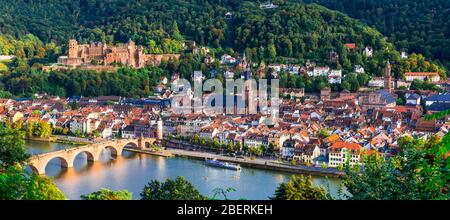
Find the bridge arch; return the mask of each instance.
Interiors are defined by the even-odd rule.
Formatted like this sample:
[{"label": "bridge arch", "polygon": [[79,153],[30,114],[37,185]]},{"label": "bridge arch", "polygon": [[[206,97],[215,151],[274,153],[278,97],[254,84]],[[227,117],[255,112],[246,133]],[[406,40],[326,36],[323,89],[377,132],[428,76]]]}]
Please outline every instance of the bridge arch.
[{"label": "bridge arch", "polygon": [[50,157],[45,161],[42,164],[41,162],[41,167],[35,167],[38,172],[36,173],[41,174],[45,174],[47,166],[49,165],[51,161],[57,159],[60,161],[60,165],[63,169],[67,169],[68,168],[73,167],[73,159],[70,159],[63,156],[53,156],[55,157]]},{"label": "bridge arch", "polygon": [[45,164],[45,167],[49,165],[47,164],[51,163],[49,162],[55,159],[59,159],[60,163],[61,163],[61,167],[66,168],[71,167],[69,163],[72,161],[70,161],[66,158],[63,156],[57,156],[49,158]]},{"label": "bridge arch", "polygon": [[128,147],[136,149],[139,149],[140,148],[139,143],[138,143],[131,141],[129,142],[127,142],[123,147],[123,148]]},{"label": "bridge arch", "polygon": [[117,148],[116,146],[108,145],[106,146],[101,150],[107,149],[110,150],[111,156],[114,157],[120,156],[122,154],[122,150]]},{"label": "bridge arch", "polygon": [[[38,168],[32,164],[27,164],[26,168],[27,166],[31,171],[32,172],[36,174],[40,174],[40,172]],[[45,167],[43,168],[45,169]],[[43,171],[45,172],[45,170]]]},{"label": "bridge arch", "polygon": [[92,163],[93,162],[97,160],[98,160],[99,155],[96,155],[92,152],[88,150],[80,150],[82,151],[75,152],[73,155],[73,160],[75,161],[77,157],[78,155],[79,157],[79,155],[84,153],[86,155],[87,159],[87,161]]}]

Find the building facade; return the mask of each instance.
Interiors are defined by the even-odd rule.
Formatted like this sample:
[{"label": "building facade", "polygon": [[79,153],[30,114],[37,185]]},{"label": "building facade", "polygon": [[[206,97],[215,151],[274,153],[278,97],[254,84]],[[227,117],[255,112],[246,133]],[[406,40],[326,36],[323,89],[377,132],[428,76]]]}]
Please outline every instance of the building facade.
[{"label": "building facade", "polygon": [[407,82],[411,82],[415,80],[421,80],[423,81],[427,79],[431,81],[432,82],[436,82],[440,81],[440,77],[438,73],[436,72],[406,72],[405,74],[405,78]]}]

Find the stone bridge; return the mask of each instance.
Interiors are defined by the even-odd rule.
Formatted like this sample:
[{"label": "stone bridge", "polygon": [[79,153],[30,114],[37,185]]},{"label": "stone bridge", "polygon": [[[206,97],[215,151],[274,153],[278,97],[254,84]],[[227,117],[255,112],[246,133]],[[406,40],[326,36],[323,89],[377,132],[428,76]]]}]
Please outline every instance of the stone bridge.
[{"label": "stone bridge", "polygon": [[61,166],[65,168],[73,167],[74,161],[77,156],[82,153],[86,153],[88,162],[99,161],[102,150],[106,149],[110,149],[112,156],[121,156],[125,147],[129,147],[139,149],[144,149],[149,147],[149,145],[154,143],[157,140],[153,138],[145,138],[143,139],[120,139],[95,143],[77,147],[41,154],[33,155],[30,160],[28,164],[33,171],[34,172],[40,175],[45,175],[45,169],[50,160],[57,158],[61,161]]}]

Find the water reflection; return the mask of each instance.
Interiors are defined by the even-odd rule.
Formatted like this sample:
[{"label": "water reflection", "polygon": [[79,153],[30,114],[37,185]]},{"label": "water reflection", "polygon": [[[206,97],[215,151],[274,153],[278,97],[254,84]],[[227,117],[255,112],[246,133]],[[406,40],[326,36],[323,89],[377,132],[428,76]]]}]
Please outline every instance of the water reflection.
[{"label": "water reflection", "polygon": [[47,142],[33,141],[27,140],[26,142],[26,146],[33,146],[28,148],[28,153],[33,154],[31,155],[45,153],[61,150],[70,148],[77,147],[76,145],[63,144],[61,143]]},{"label": "water reflection", "polygon": [[[79,199],[80,195],[89,193],[104,188],[115,190],[127,189],[133,193],[133,198],[138,199],[139,195],[143,188],[149,181],[154,180],[164,181],[167,178],[175,178],[178,176],[183,176],[197,187],[201,193],[208,196],[212,196],[213,189],[220,188],[225,189],[229,187],[236,189],[236,191],[229,194],[229,198],[236,199],[244,198],[247,199],[266,199],[273,194],[276,188],[280,183],[288,181],[291,174],[245,168],[240,172],[205,166],[203,161],[199,160],[192,160],[184,158],[164,158],[124,151],[122,156],[116,157],[111,156],[111,151],[108,149],[104,149],[100,156],[100,160],[93,163],[88,162],[86,154],[81,153],[74,159],[74,167],[67,169],[61,168],[61,162],[57,159],[49,163],[46,169],[46,175],[51,177],[57,185],[66,195],[69,199]],[[335,194],[337,189],[338,181],[334,179],[330,179],[331,194]],[[324,178],[314,178],[313,183],[323,185]],[[32,150],[35,145],[29,145]]]}]

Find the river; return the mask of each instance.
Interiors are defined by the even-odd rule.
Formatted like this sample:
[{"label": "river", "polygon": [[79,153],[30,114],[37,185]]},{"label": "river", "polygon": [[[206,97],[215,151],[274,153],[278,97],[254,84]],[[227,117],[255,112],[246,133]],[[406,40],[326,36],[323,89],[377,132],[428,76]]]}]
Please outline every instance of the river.
[{"label": "river", "polygon": [[[231,187],[237,191],[227,194],[230,199],[264,200],[273,195],[276,188],[280,183],[288,181],[291,174],[243,167],[241,172],[205,166],[202,161],[178,157],[166,158],[124,151],[123,155],[116,158],[111,158],[110,153],[106,148],[102,153],[100,162],[88,163],[85,154],[78,155],[74,163],[74,168],[62,169],[58,159],[51,160],[46,169],[46,175],[54,180],[55,184],[62,190],[69,199],[80,199],[80,195],[87,194],[105,187],[114,190],[125,189],[133,193],[133,199],[140,199],[140,193],[145,185],[152,180],[163,181],[167,178],[175,178],[181,175],[191,182],[203,195],[212,196],[214,189],[220,188],[225,189]],[[28,152],[33,154],[49,152],[72,147],[66,144],[27,141]],[[318,177],[313,177],[313,184],[322,185],[329,189],[332,195],[336,195],[340,180],[330,178]]]}]

